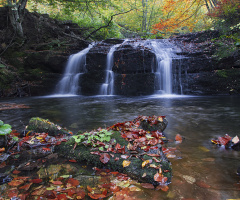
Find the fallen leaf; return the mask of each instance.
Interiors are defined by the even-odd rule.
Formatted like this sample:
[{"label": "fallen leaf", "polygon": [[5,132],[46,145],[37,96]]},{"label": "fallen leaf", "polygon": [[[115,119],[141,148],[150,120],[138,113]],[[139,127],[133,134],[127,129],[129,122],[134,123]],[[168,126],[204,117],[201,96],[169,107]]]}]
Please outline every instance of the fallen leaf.
[{"label": "fallen leaf", "polygon": [[161,190],[167,192],[169,189],[170,188],[166,185],[158,185],[156,188],[156,190]]},{"label": "fallen leaf", "polygon": [[43,186],[41,186],[37,188],[30,194],[33,196],[38,196],[43,195],[43,194],[46,190],[47,189]]},{"label": "fallen leaf", "polygon": [[74,159],[72,159],[68,161],[71,162],[75,163],[78,162]]},{"label": "fallen leaf", "polygon": [[61,185],[64,184],[60,181],[50,181],[55,185]]},{"label": "fallen leaf", "polygon": [[93,190],[91,187],[87,185],[87,190],[91,193]]},{"label": "fallen leaf", "polygon": [[15,169],[12,173],[16,175],[17,174],[21,173],[21,171],[16,170]]},{"label": "fallen leaf", "polygon": [[30,181],[33,183],[41,183],[42,181],[42,179],[34,179]]},{"label": "fallen leaf", "polygon": [[101,199],[106,197],[106,195],[102,194],[96,194],[88,193],[89,197],[93,199]]},{"label": "fallen leaf", "polygon": [[147,174],[145,172],[142,176],[142,177],[146,177]]},{"label": "fallen leaf", "polygon": [[20,187],[19,189],[22,189],[27,191],[31,186],[33,183],[30,183],[26,184]]},{"label": "fallen leaf", "polygon": [[131,163],[131,161],[124,160],[122,165],[124,166],[122,167],[126,167],[130,165]]},{"label": "fallen leaf", "polygon": [[238,136],[235,136],[232,140],[233,143],[235,144],[239,142],[239,140]]},{"label": "fallen leaf", "polygon": [[154,180],[162,184],[166,183],[167,179],[167,177],[165,177],[161,174],[160,173],[156,173],[154,176]]},{"label": "fallen leaf", "polygon": [[69,198],[65,195],[67,194],[59,194],[58,196],[57,194],[57,199],[60,200],[67,200]]},{"label": "fallen leaf", "polygon": [[100,160],[101,162],[105,164],[110,160],[110,155],[107,153],[103,153],[102,155],[101,153]]},{"label": "fallen leaf", "polygon": [[67,183],[71,184],[71,185],[76,187],[77,186],[81,183],[77,180],[73,178],[69,178],[67,181]]},{"label": "fallen leaf", "polygon": [[126,159],[130,156],[127,155],[121,155],[121,158]]},{"label": "fallen leaf", "polygon": [[24,183],[24,180],[12,180],[12,181],[7,184],[14,187],[16,187]]},{"label": "fallen leaf", "polygon": [[189,183],[192,184],[196,182],[196,179],[193,177],[186,175],[181,176]]},{"label": "fallen leaf", "polygon": [[142,162],[142,168],[143,168],[148,164],[151,162],[149,160],[145,160],[147,161]]},{"label": "fallen leaf", "polygon": [[178,141],[176,142],[182,143],[182,136],[179,134],[178,133],[175,137],[175,141]]}]

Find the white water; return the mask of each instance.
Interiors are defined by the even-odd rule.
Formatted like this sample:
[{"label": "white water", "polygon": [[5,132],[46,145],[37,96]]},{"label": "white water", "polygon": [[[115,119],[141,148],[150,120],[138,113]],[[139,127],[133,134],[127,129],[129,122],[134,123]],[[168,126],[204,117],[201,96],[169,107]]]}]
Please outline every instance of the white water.
[{"label": "white water", "polygon": [[90,44],[87,48],[75,54],[71,55],[68,61],[63,77],[59,82],[56,87],[56,94],[65,95],[76,95],[80,93],[79,80],[82,74],[83,74],[87,71],[86,68],[86,55],[92,47],[94,45]]},{"label": "white water", "polygon": [[105,81],[100,88],[100,95],[113,95],[114,93],[114,72],[112,70],[114,63],[114,53],[117,48],[125,42],[126,42],[126,39],[123,43],[114,45],[111,47],[107,55],[107,63],[105,77]]},{"label": "white water", "polygon": [[174,56],[173,49],[173,48],[170,43],[166,40],[147,40],[145,44],[147,46],[152,49],[156,56],[156,69],[154,70],[155,76],[155,94],[172,94],[172,57]]}]

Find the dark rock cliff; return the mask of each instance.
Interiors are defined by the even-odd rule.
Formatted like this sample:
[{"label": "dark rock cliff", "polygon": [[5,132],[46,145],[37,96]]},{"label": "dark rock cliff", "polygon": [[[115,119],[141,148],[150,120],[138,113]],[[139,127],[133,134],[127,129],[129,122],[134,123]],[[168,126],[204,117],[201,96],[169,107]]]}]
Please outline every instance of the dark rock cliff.
[{"label": "dark rock cliff", "polygon": [[[219,33],[216,31],[207,31],[196,33],[183,35],[172,38],[171,41],[176,45],[181,48],[182,52],[178,54],[182,55],[182,60],[173,60],[173,75],[174,87],[173,91],[177,93],[181,91],[185,94],[204,95],[219,95],[240,94],[240,50],[237,51],[232,55],[219,60],[216,56],[217,48],[213,40],[214,39],[219,37]],[[178,86],[181,85],[181,88]]]}]

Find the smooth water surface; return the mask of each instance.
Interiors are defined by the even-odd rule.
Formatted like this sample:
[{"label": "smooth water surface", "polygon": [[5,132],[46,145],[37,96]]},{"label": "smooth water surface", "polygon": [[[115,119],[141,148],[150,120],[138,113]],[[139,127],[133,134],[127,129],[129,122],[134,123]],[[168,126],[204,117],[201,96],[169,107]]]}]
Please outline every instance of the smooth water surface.
[{"label": "smooth water surface", "polygon": [[[204,199],[208,200],[229,199],[235,199],[240,198],[240,179],[236,174],[236,170],[240,165],[239,152],[225,149],[211,144],[211,139],[228,134],[233,137],[236,135],[240,136],[240,97],[229,96],[217,97],[159,96],[155,95],[153,96],[128,98],[116,96],[101,96],[87,97],[83,96],[61,97],[38,97],[15,99],[0,99],[0,105],[7,102],[12,103],[25,104],[31,108],[20,109],[4,110],[0,111],[0,119],[12,125],[13,129],[22,130],[27,125],[30,118],[36,116],[48,119],[75,132],[78,130],[90,130],[111,125],[115,123],[131,120],[140,115],[165,115],[169,123],[165,133],[170,140],[168,146],[177,147],[176,158],[168,158],[172,162],[173,172],[173,178],[168,192],[149,190],[147,189],[139,193],[138,198],[143,199]],[[177,144],[173,141],[177,133],[181,135],[186,139],[180,144]]]}]

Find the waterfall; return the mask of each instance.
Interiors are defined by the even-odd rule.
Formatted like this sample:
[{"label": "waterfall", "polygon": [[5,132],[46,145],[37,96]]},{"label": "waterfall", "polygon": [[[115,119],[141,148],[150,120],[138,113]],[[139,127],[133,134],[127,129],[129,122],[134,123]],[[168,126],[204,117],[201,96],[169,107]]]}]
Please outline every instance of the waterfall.
[{"label": "waterfall", "polygon": [[61,94],[76,95],[80,93],[79,82],[79,80],[82,74],[83,74],[87,71],[86,68],[86,55],[93,46],[93,44],[90,44],[88,47],[77,53],[70,56],[64,73],[62,78],[59,82],[56,87],[56,92],[57,94]]},{"label": "waterfall", "polygon": [[113,95],[114,93],[114,72],[112,70],[114,63],[114,53],[117,48],[121,45],[127,41],[126,39],[123,43],[114,45],[111,47],[107,55],[106,69],[105,74],[105,82],[101,85],[100,90],[100,95]]},{"label": "waterfall", "polygon": [[146,43],[148,47],[152,49],[152,50],[155,54],[156,58],[156,68],[153,70],[155,74],[155,87],[156,93],[161,94],[172,94],[172,65],[173,49],[170,43],[166,40],[148,40]]}]

